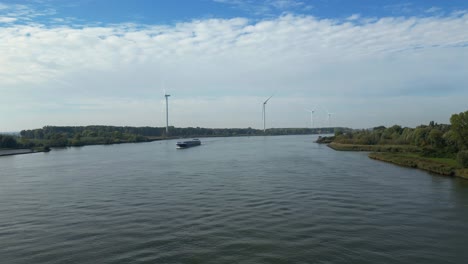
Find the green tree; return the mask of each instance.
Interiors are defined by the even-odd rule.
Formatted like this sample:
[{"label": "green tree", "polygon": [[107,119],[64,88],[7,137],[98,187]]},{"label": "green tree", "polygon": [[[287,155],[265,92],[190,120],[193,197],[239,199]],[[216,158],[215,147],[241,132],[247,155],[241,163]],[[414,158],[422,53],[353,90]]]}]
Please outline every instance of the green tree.
[{"label": "green tree", "polygon": [[5,135],[0,135],[0,148],[14,148],[18,147],[18,144],[14,137]]},{"label": "green tree", "polygon": [[424,147],[424,146],[428,145],[428,135],[430,131],[430,128],[426,126],[420,126],[416,128],[413,135],[413,141],[416,146]]},{"label": "green tree", "polygon": [[464,151],[460,151],[457,155],[457,160],[460,165],[464,168],[468,168],[468,151],[466,150]]},{"label": "green tree", "polygon": [[431,130],[428,135],[428,139],[432,147],[437,148],[442,148],[445,144],[443,137],[443,133],[438,129],[435,128]]},{"label": "green tree", "polygon": [[460,149],[465,150],[463,149],[468,149],[468,111],[464,112],[460,112],[462,113],[452,115],[450,119],[451,125],[452,125],[451,130],[453,133],[453,135],[457,142]]}]

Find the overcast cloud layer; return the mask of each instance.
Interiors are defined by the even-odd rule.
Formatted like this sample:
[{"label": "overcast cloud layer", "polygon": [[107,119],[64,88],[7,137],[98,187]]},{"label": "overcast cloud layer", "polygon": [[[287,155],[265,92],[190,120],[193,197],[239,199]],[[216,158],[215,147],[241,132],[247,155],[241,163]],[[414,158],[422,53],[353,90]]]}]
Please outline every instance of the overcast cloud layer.
[{"label": "overcast cloud layer", "polygon": [[[357,128],[396,124],[414,126],[432,121],[447,123],[451,114],[468,110],[468,12],[462,11],[446,16],[368,18],[357,14],[347,20],[319,19],[314,17],[289,14],[267,19],[253,21],[245,18],[196,20],[170,25],[117,24],[96,26],[67,23],[52,26],[34,22],[17,23],[21,18],[11,11],[0,17],[0,131],[11,131],[48,125],[89,125],[94,124],[144,126],[165,126],[163,88],[170,93],[170,123],[175,126],[226,127],[261,127],[261,104],[270,94],[275,94],[267,105],[268,127],[310,127],[309,114],[303,108],[316,108],[316,126],[327,126],[327,111],[332,112],[332,126],[343,126]],[[0,11],[13,7],[1,4]]]}]

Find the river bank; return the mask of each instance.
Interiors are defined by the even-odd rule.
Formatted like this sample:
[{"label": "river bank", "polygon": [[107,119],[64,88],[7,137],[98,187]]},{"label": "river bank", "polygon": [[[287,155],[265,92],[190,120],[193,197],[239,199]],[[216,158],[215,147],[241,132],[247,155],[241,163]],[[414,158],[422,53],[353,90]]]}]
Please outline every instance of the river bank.
[{"label": "river bank", "polygon": [[340,151],[358,151],[381,152],[396,152],[401,153],[399,152],[408,153],[417,153],[421,151],[418,147],[407,145],[368,145],[348,144],[344,144],[332,142],[328,144],[329,147],[335,150]]},{"label": "river bank", "polygon": [[446,176],[453,176],[468,179],[468,169],[461,169],[456,160],[447,158],[440,158],[422,157],[420,154],[421,150],[415,146],[403,145],[368,145],[344,144],[332,142],[332,143],[326,145],[337,151],[363,151],[372,152],[367,156],[372,159],[386,162],[401,166],[420,169],[428,172]]},{"label": "river bank", "polygon": [[28,154],[33,153],[35,152],[31,149],[0,149],[0,156],[8,156],[13,155]]},{"label": "river bank", "polygon": [[374,152],[367,155],[372,159],[392,163],[401,166],[421,169],[422,170],[446,176],[453,176],[468,179],[468,169],[461,169],[458,165],[455,160],[451,159],[437,158],[431,158],[421,157],[416,154],[406,153],[382,153]]},{"label": "river bank", "polygon": [[0,149],[0,156],[8,156],[15,155],[28,154],[44,152],[49,152],[50,150],[50,148],[46,147],[36,147],[36,148],[29,149],[31,148],[12,149]]}]

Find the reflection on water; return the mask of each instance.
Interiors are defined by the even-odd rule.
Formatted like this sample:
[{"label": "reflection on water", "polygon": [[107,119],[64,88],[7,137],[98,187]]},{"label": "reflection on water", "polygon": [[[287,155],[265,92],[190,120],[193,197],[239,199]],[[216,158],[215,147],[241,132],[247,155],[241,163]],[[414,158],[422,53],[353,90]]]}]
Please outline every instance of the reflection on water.
[{"label": "reflection on water", "polygon": [[56,149],[52,152],[0,158],[0,254],[4,263],[127,263],[132,262],[167,263],[463,263],[468,257],[465,246],[468,241],[468,181],[437,176],[368,159],[365,153],[336,152],[324,146],[315,144],[311,136],[202,138],[203,146],[180,150],[175,149],[176,140],[147,143]]}]

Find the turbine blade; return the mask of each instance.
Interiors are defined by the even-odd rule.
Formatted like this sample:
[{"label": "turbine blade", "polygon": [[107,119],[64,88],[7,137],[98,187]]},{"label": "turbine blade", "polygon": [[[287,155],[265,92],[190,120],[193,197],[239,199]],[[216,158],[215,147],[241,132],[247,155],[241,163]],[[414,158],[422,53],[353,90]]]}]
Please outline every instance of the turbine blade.
[{"label": "turbine blade", "polygon": [[274,96],[272,95],[263,103],[265,104]]}]

